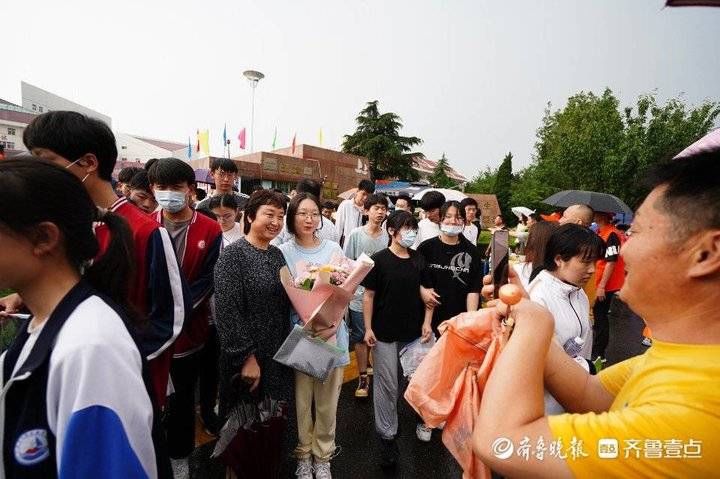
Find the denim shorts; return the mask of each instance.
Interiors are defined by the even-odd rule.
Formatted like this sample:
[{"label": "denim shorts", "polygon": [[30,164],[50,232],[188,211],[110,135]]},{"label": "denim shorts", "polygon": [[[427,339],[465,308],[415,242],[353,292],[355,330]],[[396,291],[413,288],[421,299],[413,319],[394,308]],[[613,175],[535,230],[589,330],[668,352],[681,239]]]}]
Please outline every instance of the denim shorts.
[{"label": "denim shorts", "polygon": [[363,313],[349,309],[350,317],[350,338],[350,344],[363,343],[365,334],[364,318]]}]

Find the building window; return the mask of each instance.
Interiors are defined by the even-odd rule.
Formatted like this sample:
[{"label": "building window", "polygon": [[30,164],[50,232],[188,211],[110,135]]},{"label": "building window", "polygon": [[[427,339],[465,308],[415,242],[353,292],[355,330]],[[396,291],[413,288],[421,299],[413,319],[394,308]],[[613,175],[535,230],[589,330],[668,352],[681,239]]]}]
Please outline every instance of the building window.
[{"label": "building window", "polygon": [[121,160],[122,161],[127,161],[127,158],[126,157],[122,157]]},{"label": "building window", "polygon": [[120,147],[122,148],[120,149],[126,150],[127,148],[128,147],[124,145]]},{"label": "building window", "polygon": [[7,131],[8,131],[8,135],[16,135],[16,129],[14,128],[8,128]]},{"label": "building window", "polygon": [[32,109],[33,111],[37,111],[37,107],[36,104],[32,104]]},{"label": "building window", "polygon": [[0,145],[1,145],[6,149],[11,150],[15,149],[15,144],[14,142],[0,141]]},{"label": "building window", "polygon": [[39,112],[43,112],[43,108],[41,105],[39,108]]}]

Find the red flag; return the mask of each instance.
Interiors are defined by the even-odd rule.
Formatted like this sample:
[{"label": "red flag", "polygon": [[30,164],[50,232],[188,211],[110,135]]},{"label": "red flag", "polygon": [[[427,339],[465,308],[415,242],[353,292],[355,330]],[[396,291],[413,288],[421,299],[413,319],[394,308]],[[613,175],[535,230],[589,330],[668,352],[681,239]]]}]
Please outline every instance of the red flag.
[{"label": "red flag", "polygon": [[196,130],[196,152],[199,152],[200,150],[200,135],[199,130],[200,129]]},{"label": "red flag", "polygon": [[295,134],[292,141],[292,150],[291,154],[293,154],[295,153],[296,141],[296,132]]},{"label": "red flag", "polygon": [[246,129],[242,128],[238,135],[239,147],[241,149],[245,149],[246,143]]}]

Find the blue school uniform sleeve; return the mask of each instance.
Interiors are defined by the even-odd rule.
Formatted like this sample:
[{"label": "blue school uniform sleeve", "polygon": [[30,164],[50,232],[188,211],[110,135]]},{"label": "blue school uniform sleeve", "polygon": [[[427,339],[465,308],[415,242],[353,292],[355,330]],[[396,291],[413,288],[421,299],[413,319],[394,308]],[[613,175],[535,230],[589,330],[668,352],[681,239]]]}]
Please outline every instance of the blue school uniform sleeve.
[{"label": "blue school uniform sleeve", "polygon": [[142,351],[149,360],[158,356],[172,344],[181,332],[185,320],[192,308],[191,292],[183,276],[169,235],[164,228],[157,228],[148,240],[147,257],[148,270],[147,291],[149,310],[148,317],[149,321],[146,331],[141,340]]},{"label": "blue school uniform sleeve", "polygon": [[98,300],[93,305],[84,309],[81,320],[69,319],[60,333],[50,360],[46,393],[48,424],[56,438],[56,455],[59,478],[155,478],[157,474],[154,443],[152,438],[153,412],[152,404],[142,376],[142,359],[122,320]]},{"label": "blue school uniform sleeve", "polygon": [[64,440],[64,446],[58,475],[60,479],[100,477],[105,478],[145,478],[149,477],[131,446],[123,425],[117,413],[111,409],[101,406],[91,406],[71,414]]}]

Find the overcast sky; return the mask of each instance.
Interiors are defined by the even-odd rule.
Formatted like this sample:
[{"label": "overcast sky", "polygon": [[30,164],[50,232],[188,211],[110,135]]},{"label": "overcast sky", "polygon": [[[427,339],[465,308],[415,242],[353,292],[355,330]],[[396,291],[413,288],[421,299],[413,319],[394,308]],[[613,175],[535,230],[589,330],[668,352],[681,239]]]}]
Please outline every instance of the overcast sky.
[{"label": "overcast sky", "polygon": [[656,90],[662,100],[681,94],[693,105],[706,99],[720,100],[720,8],[663,8],[663,0],[526,1],[326,0],[180,0],[68,1],[16,1],[3,8],[4,64],[0,72],[0,97],[19,103],[21,79],[110,116],[115,130],[185,143],[190,135],[194,145],[196,129],[210,128],[212,153],[220,155],[224,121],[233,140],[241,127],[250,125],[250,87],[241,72],[252,68],[267,74],[256,90],[255,149],[269,150],[277,126],[279,147],[289,145],[295,131],[299,143],[318,144],[318,131],[322,127],[325,147],[339,148],[344,134],[354,131],[354,119],[367,101],[379,99],[381,110],[399,113],[405,124],[403,133],[424,139],[419,151],[436,160],[444,151],[453,166],[469,177],[487,166],[496,167],[506,152],[513,151],[516,170],[531,162],[536,134],[547,101],[559,108],[576,91],[612,88],[626,105],[640,94]]}]

